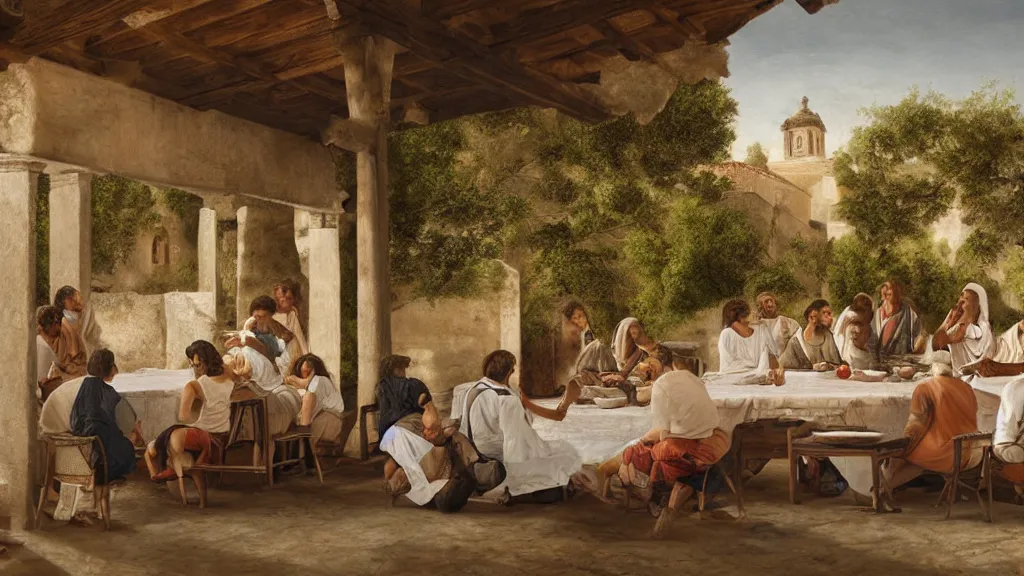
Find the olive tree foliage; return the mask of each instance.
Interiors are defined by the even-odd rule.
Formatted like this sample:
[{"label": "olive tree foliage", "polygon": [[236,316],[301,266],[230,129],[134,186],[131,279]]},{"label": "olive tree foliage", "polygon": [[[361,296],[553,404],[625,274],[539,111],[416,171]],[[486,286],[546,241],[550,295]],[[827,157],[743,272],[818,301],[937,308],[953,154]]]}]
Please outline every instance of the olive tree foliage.
[{"label": "olive tree foliage", "polygon": [[[836,156],[835,169],[838,184],[848,190],[839,204],[839,216],[857,228],[855,236],[837,241],[828,276],[831,293],[839,299],[849,299],[857,292],[872,289],[889,277],[907,285],[907,292],[932,329],[941,321],[964,284],[971,280],[980,281],[989,291],[990,300],[996,308],[1001,287],[989,278],[989,272],[1002,265],[1007,277],[1006,287],[1022,296],[1020,246],[1024,244],[1024,118],[1012,92],[988,86],[957,102],[933,92],[922,95],[916,89],[896,105],[866,109],[867,125],[857,128],[847,147]],[[956,206],[967,224],[973,231],[955,254],[928,238],[930,226]],[[1001,325],[1004,319],[994,309],[993,318]]]},{"label": "olive tree foliage", "polygon": [[586,302],[594,327],[607,332],[624,315],[639,315],[651,324],[666,326],[701,308],[743,292],[747,282],[767,261],[761,241],[744,215],[719,203],[732,183],[701,168],[726,159],[735,136],[733,125],[738,107],[726,88],[716,81],[680,86],[657,117],[644,126],[628,115],[597,125],[588,125],[549,110],[519,109],[481,115],[393,134],[389,146],[391,201],[391,267],[394,280],[410,287],[417,297],[467,296],[488,286],[498,271],[492,260],[499,257],[521,271],[524,340],[546,331],[554,303],[572,296]]}]

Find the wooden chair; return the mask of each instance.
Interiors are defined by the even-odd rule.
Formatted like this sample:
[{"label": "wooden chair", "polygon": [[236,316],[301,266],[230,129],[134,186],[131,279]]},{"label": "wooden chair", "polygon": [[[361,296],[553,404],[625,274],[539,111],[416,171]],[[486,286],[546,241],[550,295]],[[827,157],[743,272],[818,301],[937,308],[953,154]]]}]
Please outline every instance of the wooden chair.
[{"label": "wooden chair", "polygon": [[367,418],[368,414],[379,412],[379,405],[375,403],[368,405],[359,407],[360,448],[360,460],[364,461],[368,459],[371,453],[376,454],[379,450],[380,439],[372,443],[373,445],[373,451],[370,450],[370,443],[368,439]]},{"label": "wooden chair", "polygon": [[[323,473],[318,456],[312,441],[312,432],[290,430],[285,433],[274,437],[274,443],[280,445],[283,450],[275,451],[283,456],[276,462],[272,463],[272,469],[274,469],[293,464],[299,464],[304,474],[306,469],[305,458],[305,450],[308,448],[314,462],[319,482],[323,485]],[[296,448],[294,458],[290,454],[290,448]]]},{"label": "wooden chair", "polygon": [[[1014,505],[1024,505],[1024,483],[1013,483],[1004,478],[1003,480],[1012,485],[1014,489],[1015,493],[1013,501]],[[995,475],[1006,463],[1001,460],[994,452],[994,447],[989,447],[990,457],[990,472]]]},{"label": "wooden chair", "polygon": [[[55,434],[53,435],[43,435],[42,439],[46,447],[46,471],[35,516],[35,526],[40,526],[44,505],[47,500],[48,491],[54,480],[73,485],[83,485],[94,484],[97,470],[91,464],[92,450],[99,450],[101,464],[106,477],[107,459],[104,447],[97,436],[79,437],[68,434]],[[103,518],[105,530],[110,528],[110,506],[108,489],[99,503],[100,513]]]},{"label": "wooden chair", "polygon": [[[947,504],[944,520],[950,517],[953,505],[958,498],[960,489],[967,490],[974,493],[988,523],[993,521],[991,448],[993,436],[993,432],[975,432],[959,435],[953,438],[954,450],[953,469],[951,473],[940,473],[946,481],[935,507],[941,506],[945,498]],[[962,464],[965,441],[971,447],[981,442],[984,446],[982,460],[980,464],[968,470],[962,470]],[[987,507],[981,495],[982,490],[987,490],[988,503]]]}]

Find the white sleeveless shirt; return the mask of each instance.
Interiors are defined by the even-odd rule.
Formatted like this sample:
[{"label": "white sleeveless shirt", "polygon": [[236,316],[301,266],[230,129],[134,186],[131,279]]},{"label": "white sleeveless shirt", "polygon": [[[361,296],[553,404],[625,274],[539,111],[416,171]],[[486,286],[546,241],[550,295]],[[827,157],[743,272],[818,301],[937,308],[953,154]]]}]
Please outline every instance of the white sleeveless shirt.
[{"label": "white sleeveless shirt", "polygon": [[230,427],[230,399],[234,384],[230,379],[223,383],[218,383],[205,375],[196,379],[203,392],[205,400],[202,404],[199,417],[191,426],[212,433],[220,433],[227,432]]}]

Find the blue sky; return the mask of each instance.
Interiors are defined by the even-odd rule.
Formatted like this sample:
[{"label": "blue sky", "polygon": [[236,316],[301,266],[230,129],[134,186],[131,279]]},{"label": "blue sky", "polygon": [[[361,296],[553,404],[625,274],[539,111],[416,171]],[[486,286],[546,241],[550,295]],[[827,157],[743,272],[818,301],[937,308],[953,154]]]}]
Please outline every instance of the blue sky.
[{"label": "blue sky", "polygon": [[781,159],[781,122],[798,109],[801,96],[808,96],[811,109],[820,114],[827,128],[826,145],[829,155],[846,142],[854,126],[864,123],[859,109],[874,104],[895,104],[915,85],[960,98],[992,81],[1017,91],[1020,102],[1024,91],[1024,0],[842,0],[812,16],[803,11],[794,0],[787,0],[743,28],[730,39],[730,78],[725,81],[739,103],[738,138],[733,149],[734,158],[743,159],[747,145],[759,141],[769,149],[771,160]]}]

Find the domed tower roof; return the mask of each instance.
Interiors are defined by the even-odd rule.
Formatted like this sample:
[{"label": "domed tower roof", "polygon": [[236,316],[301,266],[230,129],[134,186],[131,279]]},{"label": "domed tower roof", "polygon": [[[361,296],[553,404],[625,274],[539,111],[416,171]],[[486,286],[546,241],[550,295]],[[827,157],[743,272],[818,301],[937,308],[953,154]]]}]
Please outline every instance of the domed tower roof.
[{"label": "domed tower roof", "polygon": [[816,127],[825,132],[826,128],[819,115],[808,108],[808,99],[806,96],[801,99],[801,108],[784,122],[780,128],[784,131],[804,127]]}]

